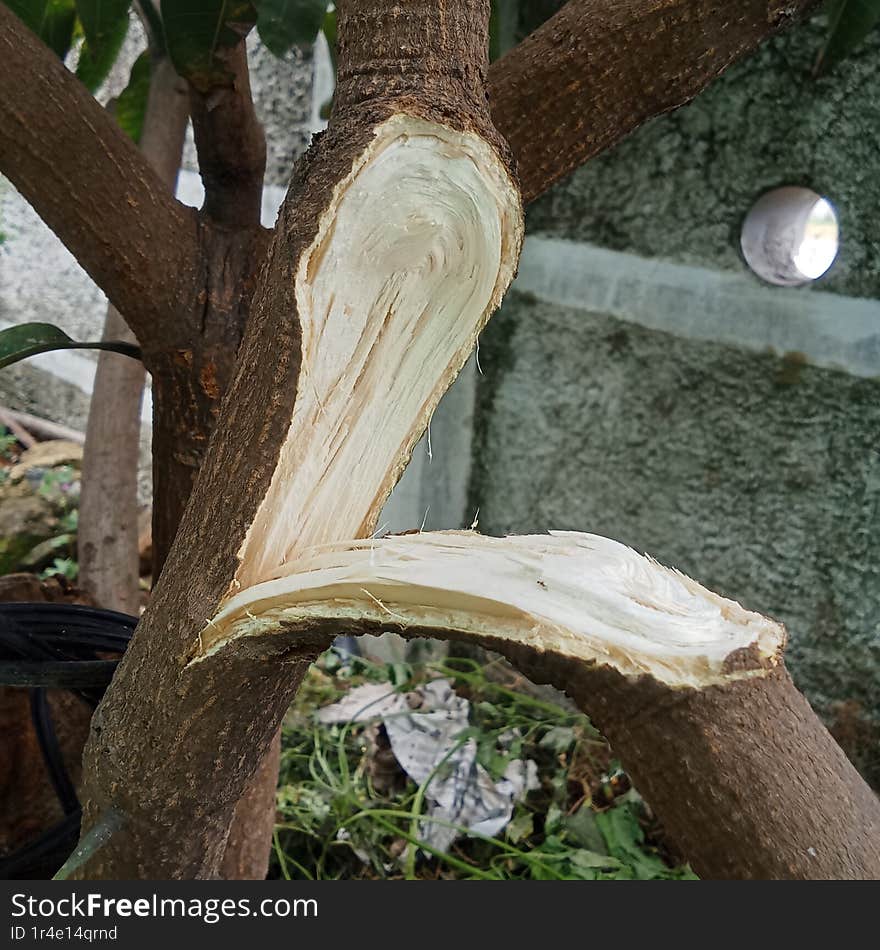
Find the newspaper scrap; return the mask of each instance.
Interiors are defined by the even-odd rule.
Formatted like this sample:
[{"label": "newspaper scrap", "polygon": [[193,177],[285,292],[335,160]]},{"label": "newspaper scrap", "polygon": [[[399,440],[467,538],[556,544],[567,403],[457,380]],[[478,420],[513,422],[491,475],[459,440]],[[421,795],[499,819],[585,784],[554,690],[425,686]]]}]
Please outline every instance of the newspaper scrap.
[{"label": "newspaper scrap", "polygon": [[401,768],[419,785],[427,782],[425,797],[428,806],[420,834],[423,841],[432,848],[445,851],[463,830],[487,836],[497,835],[511,820],[514,804],[539,785],[536,764],[530,760],[513,759],[509,762],[502,778],[496,782],[477,761],[477,743],[473,737],[462,738],[469,726],[470,702],[455,693],[449,680],[437,679],[417,687],[409,693],[396,692],[387,684],[366,684],[352,690],[340,701],[317,712],[321,723],[369,722],[380,719],[385,728],[392,750]]}]

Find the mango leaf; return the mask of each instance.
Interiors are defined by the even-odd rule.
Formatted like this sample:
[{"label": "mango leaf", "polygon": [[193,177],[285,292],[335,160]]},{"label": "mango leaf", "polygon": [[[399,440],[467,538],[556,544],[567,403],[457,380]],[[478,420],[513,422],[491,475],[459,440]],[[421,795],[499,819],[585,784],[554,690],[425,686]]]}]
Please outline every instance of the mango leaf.
[{"label": "mango leaf", "polygon": [[512,0],[492,0],[490,8],[489,45],[490,61],[496,60],[515,45],[519,4]]},{"label": "mango leaf", "polygon": [[234,46],[250,31],[256,21],[256,11],[250,0],[162,0],[161,9],[167,49],[177,72],[203,93],[231,83],[231,75],[218,54],[224,49]]},{"label": "mango leaf", "polygon": [[11,327],[0,332],[0,368],[37,354],[57,349],[100,349],[112,351],[137,359],[142,356],[139,347],[128,343],[115,341],[103,341],[83,343],[76,342],[54,325],[43,323],[28,323]]},{"label": "mango leaf", "polygon": [[846,57],[868,34],[880,21],[880,0],[832,0],[828,8],[828,30],[825,42],[818,56],[814,69],[814,76],[826,71]]},{"label": "mango leaf", "polygon": [[74,0],[3,0],[6,6],[10,9],[47,45],[61,58],[65,57],[71,45],[76,17],[76,9]]},{"label": "mango leaf", "polygon": [[[121,13],[112,21],[107,14],[100,11],[114,6],[105,2],[103,6],[93,0],[78,0],[77,5],[85,36],[81,49],[76,74],[89,90],[94,92],[106,78],[115,61],[129,28],[128,1],[116,5],[116,11]],[[90,11],[88,20],[84,19],[86,7],[97,7],[100,12]]]},{"label": "mango leaf", "polygon": [[127,135],[137,144],[140,140],[150,87],[152,66],[152,58],[149,51],[145,51],[137,58],[132,66],[127,86],[116,100],[115,117],[118,124]]},{"label": "mango leaf", "polygon": [[257,29],[262,41],[273,54],[280,57],[289,51],[295,44],[313,44],[318,33],[322,28],[327,10],[327,0],[255,0],[257,7]]},{"label": "mango leaf", "polygon": [[595,819],[609,853],[612,857],[617,859],[624,865],[630,866],[638,880],[670,878],[674,874],[658,856],[650,854],[643,850],[644,834],[632,805],[624,802],[604,812],[597,813]]}]

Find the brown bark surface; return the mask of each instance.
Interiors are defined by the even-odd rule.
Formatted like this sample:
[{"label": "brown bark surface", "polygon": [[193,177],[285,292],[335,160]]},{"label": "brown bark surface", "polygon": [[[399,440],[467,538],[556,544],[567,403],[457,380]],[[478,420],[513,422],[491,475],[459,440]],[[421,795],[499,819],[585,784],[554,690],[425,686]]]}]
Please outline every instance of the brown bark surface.
[{"label": "brown bark surface", "polygon": [[181,306],[194,297],[193,281],[199,255],[197,213],[177,202],[135,146],[87,90],[62,63],[4,4],[0,4],[0,168],[71,252],[126,319],[142,344],[156,343]]},{"label": "brown bark surface", "polygon": [[649,680],[635,681],[608,674],[598,688],[594,678],[585,677],[577,698],[607,738],[669,834],[701,877],[717,879],[880,879],[880,800],[859,775],[781,666],[769,673],[699,690],[672,690]]},{"label": "brown bark surface", "polygon": [[221,401],[232,378],[260,269],[271,234],[264,229],[232,230],[204,220],[200,231],[202,252],[196,281],[199,291],[192,309],[180,308],[175,322],[159,345],[144,349],[144,362],[153,380],[153,579],[155,585],[167,558],[219,416]]},{"label": "brown bark surface", "polygon": [[[236,553],[270,482],[292,414],[301,352],[292,273],[314,239],[322,212],[330,205],[334,188],[372,141],[375,124],[400,110],[459,129],[476,131],[501,151],[504,147],[489,123],[485,102],[473,84],[485,69],[488,4],[480,0],[452,0],[414,5],[413,17],[393,17],[383,0],[369,0],[355,9],[385,31],[385,55],[353,28],[350,45],[340,47],[341,71],[349,76],[330,126],[298,166],[271,245],[221,419],[153,599],[95,719],[86,752],[87,798],[86,828],[110,805],[126,814],[127,825],[100,850],[82,873],[91,877],[180,877],[217,875],[234,805],[268,748],[312,653],[295,651],[268,664],[250,656],[184,668],[206,619],[214,614],[236,571]],[[459,64],[459,72],[427,75],[415,50],[424,49],[426,20],[437,16],[442,14],[435,37],[446,58]],[[383,77],[394,72],[393,95],[365,102],[361,98],[372,70]],[[389,64],[383,57],[412,48],[413,59]],[[340,36],[346,36],[348,10],[340,11]],[[130,742],[137,735],[149,735],[150,743]],[[384,82],[376,79],[373,88],[384,89]],[[422,97],[430,87],[430,103]]]},{"label": "brown bark surface", "polygon": [[200,172],[205,190],[204,213],[217,223],[238,228],[259,227],[266,156],[265,136],[255,112],[251,96],[246,48],[243,39],[238,45],[215,54],[223,63],[231,78],[229,85],[213,89],[206,94],[190,86],[191,111]]},{"label": "brown bark surface", "polygon": [[269,749],[237,803],[220,868],[220,877],[229,880],[264,880],[268,874],[270,852],[276,817],[276,797],[281,749],[281,733],[279,729],[271,743]]},{"label": "brown bark surface", "polygon": [[493,120],[516,157],[524,204],[529,202],[593,156],[615,144],[647,120],[687,103],[730,65],[753,51],[761,42],[815,8],[819,0],[739,0],[735,3],[720,3],[709,0],[571,0],[558,13],[489,69],[489,92]]}]

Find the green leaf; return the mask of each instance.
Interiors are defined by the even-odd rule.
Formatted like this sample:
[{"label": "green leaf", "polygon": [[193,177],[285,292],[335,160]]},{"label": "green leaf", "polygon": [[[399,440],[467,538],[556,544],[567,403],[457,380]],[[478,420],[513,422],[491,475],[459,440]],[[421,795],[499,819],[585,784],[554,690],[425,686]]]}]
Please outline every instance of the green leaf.
[{"label": "green leaf", "polygon": [[623,866],[619,860],[604,854],[597,853],[587,850],[579,850],[572,853],[570,863],[579,869],[586,870],[617,868]]},{"label": "green leaf", "polygon": [[814,69],[814,75],[826,71],[846,57],[868,34],[880,21],[880,0],[832,0],[828,9],[828,31],[825,42],[818,56]]},{"label": "green leaf", "polygon": [[216,87],[231,83],[231,74],[220,57],[223,50],[235,46],[248,33],[256,21],[256,11],[250,0],[162,0],[161,7],[167,49],[178,73],[185,78],[198,90],[205,93]]},{"label": "green leaf", "polygon": [[496,60],[515,45],[519,4],[514,0],[492,0],[490,9],[489,44],[490,61]]},{"label": "green leaf", "polygon": [[3,0],[6,6],[10,9],[61,58],[65,57],[71,45],[76,17],[76,9],[74,0]]},{"label": "green leaf", "polygon": [[288,52],[295,44],[313,44],[318,33],[322,28],[327,10],[327,0],[255,0],[258,12],[257,27],[260,37],[270,52],[279,57]]},{"label": "green leaf", "polygon": [[596,814],[596,822],[603,837],[609,853],[623,864],[631,867],[637,879],[644,880],[667,878],[674,875],[658,856],[647,853],[643,848],[644,834],[632,804],[623,803],[603,812]]},{"label": "green leaf", "polygon": [[579,808],[574,814],[565,818],[564,822],[566,837],[572,839],[577,846],[593,853],[602,853],[607,851],[603,836],[599,829],[596,812],[586,805]]},{"label": "green leaf", "polygon": [[128,343],[112,341],[104,341],[80,343],[73,340],[58,328],[50,324],[40,323],[26,323],[0,331],[0,368],[37,354],[57,349],[102,349],[116,352],[140,360],[141,353],[138,347]]},{"label": "green leaf", "polygon": [[539,742],[540,747],[549,749],[556,754],[560,754],[566,752],[574,742],[576,738],[575,732],[573,728],[565,726],[554,726],[547,730]]},{"label": "green leaf", "polygon": [[112,42],[119,31],[121,23],[128,23],[130,0],[75,0],[77,11],[86,39],[97,56],[100,52],[103,46]]},{"label": "green leaf", "polygon": [[506,835],[507,839],[515,843],[523,841],[531,836],[534,832],[534,827],[533,816],[530,812],[524,811],[520,811],[508,824],[506,830]]},{"label": "green leaf", "polygon": [[[109,26],[107,31],[101,31],[90,40],[89,31],[83,22],[86,38],[82,45],[76,71],[77,76],[91,92],[95,92],[107,77],[118,55],[129,28],[127,4],[122,16]],[[82,1],[78,6],[82,7]]]},{"label": "green leaf", "polygon": [[148,50],[137,58],[132,66],[127,86],[117,99],[115,107],[115,117],[118,124],[129,137],[137,143],[140,139],[149,95],[152,67],[152,58]]}]

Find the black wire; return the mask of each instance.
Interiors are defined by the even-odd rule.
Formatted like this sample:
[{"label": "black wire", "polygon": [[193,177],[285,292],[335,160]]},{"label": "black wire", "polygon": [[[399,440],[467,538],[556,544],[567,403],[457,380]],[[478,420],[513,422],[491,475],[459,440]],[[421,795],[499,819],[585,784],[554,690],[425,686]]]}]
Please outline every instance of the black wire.
[{"label": "black wire", "polygon": [[53,825],[35,839],[10,854],[0,858],[0,880],[51,878],[67,858],[75,847],[79,837],[81,818],[80,809]]},{"label": "black wire", "polygon": [[51,876],[74,848],[79,835],[81,812],[74,785],[64,763],[44,688],[67,688],[95,709],[119,661],[105,658],[107,653],[124,653],[138,619],[122,613],[77,605],[37,603],[0,604],[0,685],[30,687],[31,716],[48,774],[65,814],[64,819],[15,852],[0,858],[0,879],[19,879]]},{"label": "black wire", "polygon": [[0,685],[23,687],[80,690],[84,688],[107,687],[119,661],[99,660],[97,661],[59,661],[0,663]]},{"label": "black wire", "polygon": [[40,688],[30,690],[31,716],[49,776],[65,815],[69,815],[78,810],[80,806],[74,786],[66,768],[44,689]]}]

